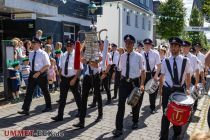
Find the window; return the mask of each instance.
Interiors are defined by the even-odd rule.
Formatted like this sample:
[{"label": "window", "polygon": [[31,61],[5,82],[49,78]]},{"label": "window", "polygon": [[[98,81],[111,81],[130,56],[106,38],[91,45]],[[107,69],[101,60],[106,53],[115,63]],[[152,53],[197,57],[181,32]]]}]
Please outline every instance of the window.
[{"label": "window", "polygon": [[140,3],[144,4],[143,3],[144,0],[140,0]]},{"label": "window", "polygon": [[142,29],[145,29],[145,18],[143,16],[142,21]]},{"label": "window", "polygon": [[151,31],[151,21],[149,19],[148,30]]},{"label": "window", "polygon": [[70,38],[75,40],[75,26],[71,25],[64,24],[63,28],[64,34],[64,40]]},{"label": "window", "polygon": [[135,15],[135,27],[138,28],[138,15]]},{"label": "window", "polygon": [[150,0],[146,0],[146,6],[149,7],[149,4]]},{"label": "window", "polygon": [[131,25],[130,22],[130,12],[127,12],[126,23],[129,27]]}]

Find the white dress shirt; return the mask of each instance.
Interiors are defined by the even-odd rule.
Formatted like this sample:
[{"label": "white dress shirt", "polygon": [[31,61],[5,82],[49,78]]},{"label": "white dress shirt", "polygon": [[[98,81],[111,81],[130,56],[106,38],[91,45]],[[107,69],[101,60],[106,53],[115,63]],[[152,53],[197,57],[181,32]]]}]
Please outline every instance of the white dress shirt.
[{"label": "white dress shirt", "polygon": [[[69,77],[74,76],[77,72],[79,70],[75,70],[74,67],[75,52],[74,50],[70,53],[72,54],[69,54],[68,70],[68,74],[66,76],[65,74],[65,64],[68,54],[67,50],[61,57],[59,62],[59,66],[61,69],[62,70],[61,75],[65,77]],[[80,64],[80,69],[83,69],[83,67],[81,63]]]},{"label": "white dress shirt", "polygon": [[196,55],[197,57],[197,58],[199,61],[199,69],[200,73],[202,71],[204,71],[205,65],[205,55],[200,52]]},{"label": "white dress shirt", "polygon": [[[157,68],[156,65],[161,64],[160,56],[159,53],[158,53],[155,51],[150,49],[150,52],[149,50],[148,55],[149,63],[151,71],[153,71],[153,68],[155,72]],[[142,54],[145,62],[145,68],[148,68],[146,66],[146,62],[145,53],[147,52],[145,52]]]},{"label": "white dress shirt", "polygon": [[191,72],[191,76],[197,71],[195,70],[199,70],[199,65],[198,60],[196,56],[190,53],[189,53],[185,56],[187,56],[188,59],[189,57],[190,64],[192,71]]},{"label": "white dress shirt", "polygon": [[105,64],[105,68],[103,65],[102,67],[103,61],[101,61],[99,66],[103,72],[104,71],[105,71],[108,65],[112,65],[112,58],[110,54],[111,53],[107,53]]},{"label": "white dress shirt", "polygon": [[[44,51],[40,49],[39,48],[36,52],[36,54],[34,64],[34,71],[39,71],[46,65],[50,65],[50,62],[48,54]],[[31,51],[29,54],[29,59],[31,68],[29,69],[32,70],[32,61],[34,56],[34,52],[36,51]]]},{"label": "white dress shirt", "polygon": [[[164,84],[166,86],[170,85],[168,86],[172,87],[173,86],[173,82],[171,78],[171,76],[168,70],[165,59],[164,59],[161,66],[161,74],[165,75]],[[177,67],[178,71],[178,78],[180,82],[181,71],[182,67],[182,64],[184,57],[180,55],[179,54],[176,58]],[[183,77],[181,81],[181,85],[183,85],[186,78],[186,74],[189,73],[191,73],[192,69],[190,65],[190,62],[188,58],[186,58],[187,60],[185,70],[183,74]],[[174,76],[173,68],[174,58],[175,57],[171,56],[167,59],[169,59],[170,65],[172,72],[172,76]],[[167,81],[168,85],[166,83]]]},{"label": "white dress shirt", "polygon": [[[129,60],[129,78],[135,78],[140,77],[142,69],[143,70],[145,70],[145,63],[143,57],[140,53],[133,51],[130,53]],[[120,63],[119,66],[120,70],[122,70],[122,76],[124,76],[125,78],[126,74],[126,70],[127,54],[128,54],[126,51],[125,53],[121,55],[120,59]]]},{"label": "white dress shirt", "polygon": [[[112,52],[110,52],[111,58],[112,60],[112,56],[113,58],[112,62],[113,65],[114,63],[117,67],[118,64],[120,55],[118,51],[116,51]],[[114,53],[114,57],[113,57],[113,52]]]}]

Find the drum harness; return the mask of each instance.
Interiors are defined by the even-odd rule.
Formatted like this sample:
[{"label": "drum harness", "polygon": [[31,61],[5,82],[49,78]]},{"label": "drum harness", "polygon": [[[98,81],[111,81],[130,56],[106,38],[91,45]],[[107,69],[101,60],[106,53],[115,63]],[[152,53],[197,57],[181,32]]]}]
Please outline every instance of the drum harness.
[{"label": "drum harness", "polygon": [[165,84],[166,83],[168,87],[172,89],[172,92],[178,91],[183,92],[184,86],[183,84],[181,87],[181,81],[183,77],[183,75],[186,65],[187,60],[188,59],[184,58],[182,64],[181,74],[180,78],[178,82],[179,82],[179,85],[175,84],[174,77],[173,77],[171,68],[170,63],[168,58],[165,58],[167,68],[170,74],[171,78],[173,82],[173,87],[171,87],[165,80]]}]

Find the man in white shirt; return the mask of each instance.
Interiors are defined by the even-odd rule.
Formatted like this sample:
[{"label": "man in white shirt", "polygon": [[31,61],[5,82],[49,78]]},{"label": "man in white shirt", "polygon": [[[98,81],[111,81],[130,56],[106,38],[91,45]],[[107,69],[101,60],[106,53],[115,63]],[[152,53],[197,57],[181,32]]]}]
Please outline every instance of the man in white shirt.
[{"label": "man in white shirt", "polygon": [[52,110],[51,102],[51,98],[49,93],[48,84],[47,71],[50,65],[50,61],[48,56],[46,52],[40,49],[41,45],[41,41],[38,38],[34,37],[32,41],[33,50],[35,51],[30,52],[29,56],[30,66],[30,72],[26,94],[22,108],[22,111],[18,111],[19,114],[29,115],[29,112],[33,94],[34,92],[34,90],[37,85],[41,88],[45,98],[46,106],[44,110],[41,111],[43,112],[47,112],[51,110]]},{"label": "man in white shirt", "polygon": [[[112,59],[112,63],[111,67],[109,71],[110,75],[110,79],[109,84],[111,84],[111,81],[113,73],[117,74],[116,73],[117,71],[117,67],[119,63],[119,59],[120,55],[118,51],[117,50],[117,45],[113,43],[111,44],[112,48],[112,51],[110,53]],[[116,99],[117,95],[117,91],[116,84],[114,83],[114,97],[113,95],[112,99]],[[116,79],[114,82],[116,82],[118,79]],[[120,78],[119,76],[115,78]]]},{"label": "man in white shirt", "polygon": [[[192,70],[191,68],[189,59],[184,57],[179,54],[183,43],[183,41],[177,37],[173,37],[169,39],[171,55],[169,58],[165,58],[162,63],[161,68],[160,84],[159,89],[160,94],[162,97],[162,104],[163,114],[161,124],[161,129],[160,140],[168,140],[169,129],[170,123],[166,115],[166,110],[169,100],[170,95],[175,92],[180,92],[184,94],[184,88],[183,86],[185,82],[186,86],[186,94],[189,95],[190,81],[190,74]],[[181,132],[181,126],[174,126],[173,124],[174,135],[172,139],[175,140],[179,140],[179,139]]]},{"label": "man in white shirt", "polygon": [[[124,37],[124,40],[127,52],[123,54],[122,55],[120,59],[120,68],[122,71],[122,78],[120,82],[119,92],[119,96],[118,109],[116,117],[116,129],[112,132],[115,138],[123,134],[123,121],[125,109],[125,103],[127,98],[135,87],[139,87],[142,92],[144,89],[145,69],[144,62],[142,55],[132,49],[134,49],[135,39],[132,35],[129,34]],[[136,106],[132,108],[133,118],[133,122],[132,129],[137,129],[138,127],[138,123],[140,107],[140,103],[143,97],[141,95],[139,102]]]},{"label": "man in white shirt", "polygon": [[80,70],[75,70],[74,67],[74,61],[75,57],[74,44],[75,44],[74,40],[70,39],[67,41],[66,49],[67,51],[61,56],[59,65],[61,74],[60,93],[60,98],[59,102],[58,115],[54,117],[51,118],[52,120],[57,121],[61,121],[63,120],[64,110],[66,103],[67,96],[69,89],[71,90],[75,99],[78,109],[78,114],[75,116],[79,116],[79,115],[81,108],[81,96],[79,92],[78,85],[79,87],[79,80],[80,72],[82,68],[82,65],[80,65]]},{"label": "man in white shirt", "polygon": [[[145,61],[146,73],[145,86],[147,82],[153,78],[156,82],[158,80],[158,76],[160,72],[161,65],[160,56],[158,52],[151,49],[152,47],[153,41],[150,39],[146,39],[142,42],[144,42],[144,51],[143,56]],[[149,93],[150,109],[151,114],[154,114],[156,111],[156,106],[155,104],[158,91],[157,89],[154,93],[150,94]]]},{"label": "man in white shirt", "polygon": [[205,86],[206,81],[205,80],[205,73],[204,75],[205,67],[205,55],[200,52],[202,48],[200,43],[196,43],[195,47],[194,45],[196,51],[195,55],[196,55],[199,61],[200,65],[199,64],[200,68],[199,66],[200,79],[200,83],[201,81]]}]

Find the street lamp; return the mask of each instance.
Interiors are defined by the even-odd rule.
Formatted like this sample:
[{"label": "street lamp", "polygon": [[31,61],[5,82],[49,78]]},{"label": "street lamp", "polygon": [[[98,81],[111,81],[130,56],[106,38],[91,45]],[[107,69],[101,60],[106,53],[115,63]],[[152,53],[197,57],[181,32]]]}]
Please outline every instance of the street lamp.
[{"label": "street lamp", "polygon": [[93,16],[95,13],[97,9],[97,7],[93,1],[91,1],[88,7],[89,16],[90,14],[92,17],[91,22],[94,26],[94,16]]}]

